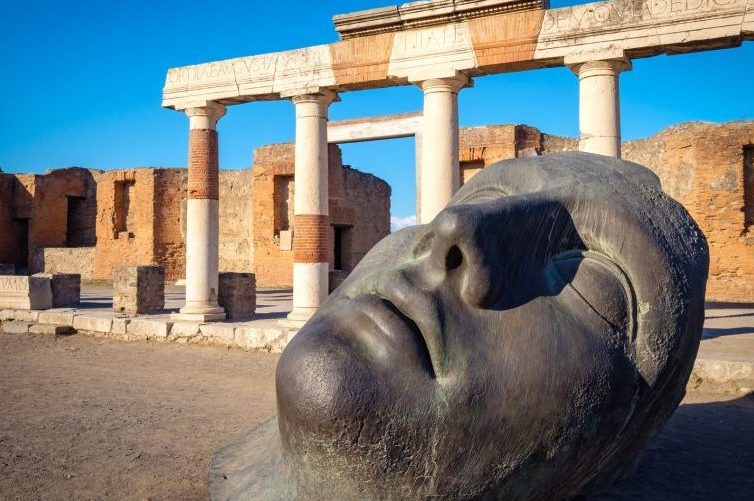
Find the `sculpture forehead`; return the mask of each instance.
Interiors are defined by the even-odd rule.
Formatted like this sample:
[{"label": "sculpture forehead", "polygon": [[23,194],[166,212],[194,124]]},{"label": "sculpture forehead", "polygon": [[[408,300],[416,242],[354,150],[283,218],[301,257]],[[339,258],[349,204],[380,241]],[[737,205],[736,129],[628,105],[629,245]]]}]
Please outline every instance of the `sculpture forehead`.
[{"label": "sculpture forehead", "polygon": [[[614,186],[650,186],[660,189],[660,180],[651,170],[637,164],[600,155],[572,152],[566,152],[555,155],[540,157],[528,157],[503,161],[484,169],[478,173],[455,194],[447,206],[453,206],[466,203],[481,195],[486,195],[491,198],[530,193],[556,191],[568,188],[581,191],[587,190],[592,193],[593,198],[610,197]],[[615,200],[618,204],[622,200]]]}]

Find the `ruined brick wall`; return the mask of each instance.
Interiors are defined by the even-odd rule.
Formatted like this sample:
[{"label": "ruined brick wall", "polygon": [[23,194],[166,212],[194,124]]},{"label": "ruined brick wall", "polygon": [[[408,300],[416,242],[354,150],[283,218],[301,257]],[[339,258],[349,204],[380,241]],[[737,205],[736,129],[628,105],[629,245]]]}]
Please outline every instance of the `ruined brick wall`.
[{"label": "ruined brick wall", "polygon": [[31,247],[65,247],[67,243],[68,205],[68,197],[74,197],[85,198],[87,194],[87,178],[92,177],[89,170],[77,168],[66,168],[52,171],[44,175],[35,176],[35,189],[32,206],[32,217],[29,236]]},{"label": "ruined brick wall", "polygon": [[[689,123],[669,128],[649,138],[624,142],[622,148],[622,158],[647,166],[658,175],[665,191],[685,206],[707,237],[711,252],[710,275],[707,290],[707,299],[723,301],[754,301],[754,164],[754,121],[721,124],[703,123]],[[461,175],[467,180],[482,167],[498,160],[535,154],[549,154],[578,150],[578,139],[542,134],[529,126],[480,126],[461,131]]]},{"label": "ruined brick wall", "polygon": [[242,170],[220,170],[219,187],[220,192],[219,215],[219,271],[224,272],[252,272],[253,266],[253,255],[252,176],[251,168]]},{"label": "ruined brick wall", "polygon": [[4,175],[0,189],[3,207],[0,211],[0,227],[4,228],[6,237],[0,247],[0,262],[9,261],[18,266],[21,271],[34,273],[45,271],[44,253],[36,251],[47,247],[92,246],[96,242],[95,231],[96,179],[100,172],[79,168],[55,169],[43,175]]},{"label": "ruined brick wall", "polygon": [[[290,287],[292,283],[293,251],[281,248],[280,231],[293,230],[293,199],[295,190],[294,167],[294,144],[277,144],[258,148],[254,154],[253,181],[253,231],[254,271],[258,286],[263,287],[277,286]],[[389,233],[390,219],[390,186],[380,179],[343,165],[339,147],[330,144],[329,151],[329,223],[326,255],[331,271],[335,266],[335,231],[340,232],[341,240],[342,269],[351,270],[372,246]]]},{"label": "ruined brick wall", "polygon": [[390,233],[390,205],[391,189],[388,183],[377,177],[346,166],[343,170],[343,181],[345,197],[345,202],[353,208],[353,228],[351,232],[351,261],[346,264],[345,269],[352,270],[355,266],[373,246]]},{"label": "ruined brick wall", "polygon": [[[286,229],[280,219],[282,214],[275,210],[276,201],[275,194],[276,176],[278,180],[278,196],[284,195],[286,199],[292,200],[293,192],[285,193],[281,188],[285,183],[290,191],[290,180],[294,173],[294,144],[287,143],[264,146],[256,149],[254,153],[254,166],[252,170],[252,217],[254,222],[253,231],[253,267],[258,287],[281,286],[289,287],[292,283],[293,250],[281,250],[279,232]],[[287,229],[291,231],[293,220],[287,214],[288,224]],[[279,218],[276,224],[276,214]]]},{"label": "ruined brick wall", "polygon": [[707,237],[710,248],[710,276],[707,288],[707,299],[725,301],[754,301],[754,232],[745,222],[746,171],[751,172],[751,166],[747,167],[745,154],[754,144],[754,121],[721,124],[703,123],[689,123],[669,128],[650,138],[623,143],[623,158],[645,165],[658,174],[665,190],[684,205]]},{"label": "ruined brick wall", "polygon": [[186,169],[165,168],[155,170],[154,205],[155,218],[154,223],[154,247],[155,261],[164,267],[166,281],[175,281],[185,277],[185,205],[188,177]]},{"label": "ruined brick wall", "polygon": [[14,191],[16,180],[13,175],[3,173],[0,170],[0,235],[4,235],[0,240],[0,264],[15,264],[17,258],[15,250],[16,250],[17,241],[13,236],[13,213]]},{"label": "ruined brick wall", "polygon": [[94,279],[111,280],[113,269],[120,265],[143,265],[156,264],[154,223],[155,219],[154,201],[155,197],[155,169],[149,168],[134,169],[104,172],[99,179],[97,193],[97,203],[98,211],[96,231],[97,243],[95,254]]}]

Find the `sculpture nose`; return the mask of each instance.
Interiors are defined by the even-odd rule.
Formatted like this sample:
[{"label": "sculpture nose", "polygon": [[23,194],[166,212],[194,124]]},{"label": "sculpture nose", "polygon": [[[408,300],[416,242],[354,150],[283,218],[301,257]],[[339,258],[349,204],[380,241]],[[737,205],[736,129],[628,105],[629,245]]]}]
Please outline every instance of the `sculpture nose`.
[{"label": "sculpture nose", "polygon": [[430,224],[424,240],[418,246],[425,259],[424,265],[430,282],[436,286],[447,285],[455,287],[463,302],[471,306],[480,307],[487,306],[492,299],[492,294],[498,282],[493,274],[494,267],[490,261],[491,256],[484,252],[485,241],[493,235],[487,235],[494,228],[487,228],[489,221],[480,210],[467,206],[447,207]]}]

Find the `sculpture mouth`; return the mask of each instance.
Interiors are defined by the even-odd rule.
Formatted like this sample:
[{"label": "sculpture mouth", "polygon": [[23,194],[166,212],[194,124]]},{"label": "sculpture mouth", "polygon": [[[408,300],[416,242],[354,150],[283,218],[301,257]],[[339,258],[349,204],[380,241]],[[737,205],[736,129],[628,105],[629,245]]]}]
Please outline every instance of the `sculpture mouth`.
[{"label": "sculpture mouth", "polygon": [[[391,347],[390,351],[401,357],[407,356],[416,361],[433,379],[437,376],[430,348],[422,331],[415,321],[405,313],[392,301],[380,295],[372,294],[364,294],[353,298],[355,306],[371,320],[381,335]],[[369,342],[366,344],[371,347],[371,351],[385,351],[376,346],[371,346],[375,343]]]}]

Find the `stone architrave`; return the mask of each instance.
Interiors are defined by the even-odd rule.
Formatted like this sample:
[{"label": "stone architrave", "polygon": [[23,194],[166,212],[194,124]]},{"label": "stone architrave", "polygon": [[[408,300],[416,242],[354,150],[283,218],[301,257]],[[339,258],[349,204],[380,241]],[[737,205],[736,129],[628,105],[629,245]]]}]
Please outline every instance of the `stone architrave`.
[{"label": "stone architrave", "polygon": [[737,46],[743,41],[754,39],[754,2],[747,0],[676,1],[672,0],[613,0],[545,10],[543,1],[507,2],[485,0],[470,2],[425,2],[375,11],[358,12],[336,18],[336,24],[362,27],[361,33],[347,33],[346,39],[330,44],[168,69],[163,90],[163,107],[184,109],[199,101],[211,100],[231,103],[284,98],[293,95],[331,90],[341,92],[400,85],[427,79],[450,77],[460,73],[476,76],[566,65],[565,58],[591,52],[622,49],[629,59]]},{"label": "stone architrave", "polygon": [[0,308],[5,309],[13,309],[44,310],[52,307],[52,294],[50,278],[43,276],[10,276],[4,275],[0,277]]}]

